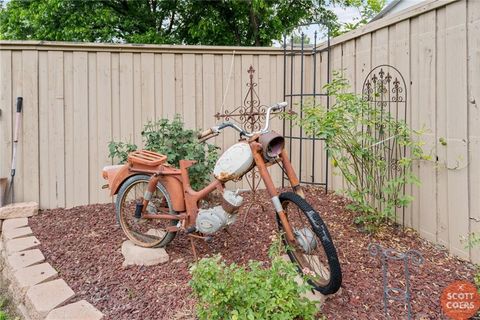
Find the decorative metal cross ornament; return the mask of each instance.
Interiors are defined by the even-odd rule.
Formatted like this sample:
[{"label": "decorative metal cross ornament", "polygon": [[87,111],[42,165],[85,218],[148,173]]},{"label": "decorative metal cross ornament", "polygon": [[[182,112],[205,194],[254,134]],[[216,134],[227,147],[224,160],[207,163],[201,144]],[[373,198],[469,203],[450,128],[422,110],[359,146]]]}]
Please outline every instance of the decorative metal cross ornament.
[{"label": "decorative metal cross ornament", "polygon": [[248,89],[242,105],[235,108],[232,111],[226,110],[222,113],[215,114],[216,119],[219,120],[222,118],[227,121],[233,120],[239,124],[244,130],[251,132],[260,130],[266,115],[265,111],[267,107],[266,105],[261,105],[258,95],[255,88],[259,85],[253,81],[255,70],[251,64],[247,72],[249,75],[249,81],[246,85]]},{"label": "decorative metal cross ornament", "polygon": [[[232,111],[226,110],[222,113],[218,112],[214,117],[218,120],[222,119],[229,122],[231,120],[237,123],[244,129],[250,132],[259,131],[263,127],[266,116],[266,109],[269,107],[261,104],[259,97],[256,91],[258,84],[253,81],[255,70],[251,64],[247,71],[249,75],[249,82],[245,83],[248,89],[243,101],[243,105],[234,108]],[[265,211],[264,206],[260,202],[256,201],[256,192],[261,181],[258,172],[254,169],[247,174],[247,178],[246,180],[252,192],[252,197],[251,202],[247,209],[246,217],[251,208],[256,205],[261,207],[262,211]],[[271,113],[273,115],[279,113]]]}]

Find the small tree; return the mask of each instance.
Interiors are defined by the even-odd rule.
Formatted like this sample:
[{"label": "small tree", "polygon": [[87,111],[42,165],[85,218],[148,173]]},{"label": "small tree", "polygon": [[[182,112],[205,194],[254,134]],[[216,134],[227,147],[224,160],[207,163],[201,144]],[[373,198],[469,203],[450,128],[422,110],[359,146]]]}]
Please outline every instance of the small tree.
[{"label": "small tree", "polygon": [[[307,104],[304,108],[303,117],[294,116],[297,122],[307,133],[326,140],[326,147],[332,159],[333,166],[339,168],[349,188],[344,192],[354,201],[350,208],[364,213],[355,221],[359,223],[366,223],[369,228],[381,222],[394,217],[396,208],[406,206],[412,201],[412,197],[403,193],[405,184],[420,183],[411,170],[413,161],[427,158],[422,151],[421,144],[415,137],[418,133],[410,129],[404,121],[394,119],[387,110],[382,111],[372,106],[360,96],[350,93],[346,93],[348,82],[339,73],[335,73],[334,80],[324,87],[336,103],[329,109],[313,104]],[[395,139],[397,147],[406,148],[408,156],[404,156],[396,161],[397,171],[395,175],[388,175],[391,163],[387,162],[384,156],[389,147],[384,140],[380,140],[375,133],[379,128],[385,132],[389,132],[393,136],[386,139]],[[378,151],[383,148],[382,152]]]}]

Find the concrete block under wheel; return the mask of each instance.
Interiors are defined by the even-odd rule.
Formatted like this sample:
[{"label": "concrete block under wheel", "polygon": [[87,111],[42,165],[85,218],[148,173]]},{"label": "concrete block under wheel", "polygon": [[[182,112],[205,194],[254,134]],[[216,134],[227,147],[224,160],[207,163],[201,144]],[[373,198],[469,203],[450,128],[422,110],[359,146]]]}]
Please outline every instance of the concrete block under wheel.
[{"label": "concrete block under wheel", "polygon": [[2,228],[2,232],[5,232],[6,230],[20,228],[18,227],[23,227],[28,226],[28,219],[26,218],[17,218],[15,219],[10,219],[3,221]]},{"label": "concrete block under wheel", "polygon": [[2,232],[1,236],[3,239],[5,241],[18,238],[26,237],[32,235],[32,231],[30,227],[20,227],[18,228],[12,229],[8,229],[3,232]]},{"label": "concrete block under wheel", "polygon": [[37,238],[33,236],[28,237],[16,239],[13,239],[6,241],[5,246],[5,252],[7,256],[12,254],[16,252],[20,252],[25,250],[34,248],[40,244],[40,242]]},{"label": "concrete block under wheel", "polygon": [[38,207],[39,209],[38,203],[34,202],[24,202],[20,203],[16,203],[10,204],[0,208],[0,219],[9,219],[27,217],[35,216],[38,212]]},{"label": "concrete block under wheel", "polygon": [[103,314],[86,300],[82,300],[77,302],[66,305],[53,310],[48,314],[45,320],[99,320],[103,318]]},{"label": "concrete block under wheel", "polygon": [[25,298],[25,304],[33,320],[39,320],[45,318],[51,310],[69,301],[75,295],[73,291],[66,283],[63,279],[59,279],[36,285],[28,289]]},{"label": "concrete block under wheel", "polygon": [[12,279],[10,287],[12,293],[14,297],[17,301],[23,301],[25,294],[29,288],[35,285],[42,283],[46,281],[55,279],[58,275],[58,272],[48,263],[43,263],[41,264],[32,266],[20,269],[13,273]]},{"label": "concrete block under wheel", "polygon": [[123,266],[134,265],[146,266],[150,266],[168,262],[169,256],[166,251],[162,248],[146,248],[138,246],[128,240],[123,242],[122,247],[122,253],[125,259]]}]

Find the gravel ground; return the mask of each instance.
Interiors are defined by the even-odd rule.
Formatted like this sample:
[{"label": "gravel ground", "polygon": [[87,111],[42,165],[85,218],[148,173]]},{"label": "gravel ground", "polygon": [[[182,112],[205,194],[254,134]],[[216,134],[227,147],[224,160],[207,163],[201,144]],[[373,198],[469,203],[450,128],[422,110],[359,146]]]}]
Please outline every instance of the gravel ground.
[{"label": "gravel ground", "polygon": [[[67,210],[63,209],[47,210],[32,218],[30,224],[35,234],[41,242],[41,249],[48,260],[76,293],[76,300],[86,299],[105,314],[107,319],[194,319],[194,301],[188,283],[190,276],[188,271],[189,265],[194,260],[187,237],[178,235],[167,248],[170,258],[169,262],[159,266],[122,268],[121,244],[126,238],[116,224],[113,204],[75,207]],[[468,263],[449,256],[445,251],[419,238],[414,231],[386,227],[374,235],[361,232],[352,222],[356,214],[345,209],[346,200],[338,196],[313,188],[307,190],[307,199],[321,215],[327,224],[338,251],[344,277],[341,293],[329,298],[323,308],[323,313],[330,319],[384,319],[382,293],[382,281],[381,264],[378,259],[370,256],[367,248],[370,243],[377,243],[383,246],[403,251],[414,249],[420,252],[425,260],[423,265],[411,268],[412,305],[415,319],[443,319],[439,302],[441,291],[452,281],[461,279],[472,281],[475,267]],[[264,214],[256,204],[245,219],[245,212],[240,212],[238,221],[226,231],[222,231],[215,235],[212,242],[197,241],[197,250],[201,258],[219,252],[229,262],[244,263],[251,259],[268,261],[267,253],[271,235],[276,229],[272,207],[265,192],[261,192],[255,203],[263,203],[267,210]],[[394,285],[403,286],[403,271],[397,266],[391,265],[389,276]],[[391,319],[406,319],[405,307],[396,303],[391,306]]]}]

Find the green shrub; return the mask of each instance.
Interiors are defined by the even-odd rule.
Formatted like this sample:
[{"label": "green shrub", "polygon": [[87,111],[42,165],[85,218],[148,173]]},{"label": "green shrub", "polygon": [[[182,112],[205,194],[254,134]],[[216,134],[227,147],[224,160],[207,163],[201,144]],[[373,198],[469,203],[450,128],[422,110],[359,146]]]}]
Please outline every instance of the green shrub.
[{"label": "green shrub", "polygon": [[[405,185],[419,183],[417,177],[411,173],[412,161],[420,159],[427,159],[422,150],[421,144],[415,136],[418,132],[411,130],[404,121],[394,119],[387,110],[381,111],[371,105],[360,96],[352,93],[347,93],[348,83],[337,71],[333,81],[324,87],[335,102],[329,110],[313,103],[307,103],[303,110],[303,119],[294,114],[293,119],[309,134],[326,140],[326,147],[332,160],[333,165],[340,170],[348,186],[345,192],[354,202],[349,208],[363,213],[355,222],[365,224],[367,228],[374,228],[381,222],[394,218],[397,207],[405,207],[412,201],[412,197],[403,193]],[[391,166],[385,159],[385,154],[392,152],[386,139],[395,139],[398,148],[406,147],[406,155],[397,160],[396,165],[398,169],[396,174],[391,174]],[[382,141],[377,133],[380,129],[386,132]]]},{"label": "green shrub", "polygon": [[[145,145],[145,149],[166,155],[170,164],[177,167],[179,166],[179,161],[183,159],[190,160],[195,160],[198,162],[189,169],[190,182],[193,188],[197,190],[202,188],[209,182],[211,173],[218,157],[217,151],[217,147],[211,144],[203,143],[199,143],[197,137],[197,131],[184,128],[184,124],[180,116],[177,114],[172,121],[165,119],[158,120],[153,122],[151,121],[146,124],[141,134]],[[127,159],[128,153],[137,150],[138,147],[134,144],[111,141],[108,146],[109,150],[109,157],[113,159],[117,159],[119,163],[124,163]]]},{"label": "green shrub", "polygon": [[[265,268],[260,262],[250,261],[247,268],[233,263],[228,265],[218,256],[199,260],[191,269],[192,278],[190,285],[197,300],[197,315],[199,319],[314,319],[319,310],[315,307],[315,303],[301,296],[301,294],[312,289],[308,284],[299,284],[294,280],[298,274],[295,265],[285,260],[278,254],[272,254],[271,267]],[[272,248],[280,248],[275,244]]]}]

